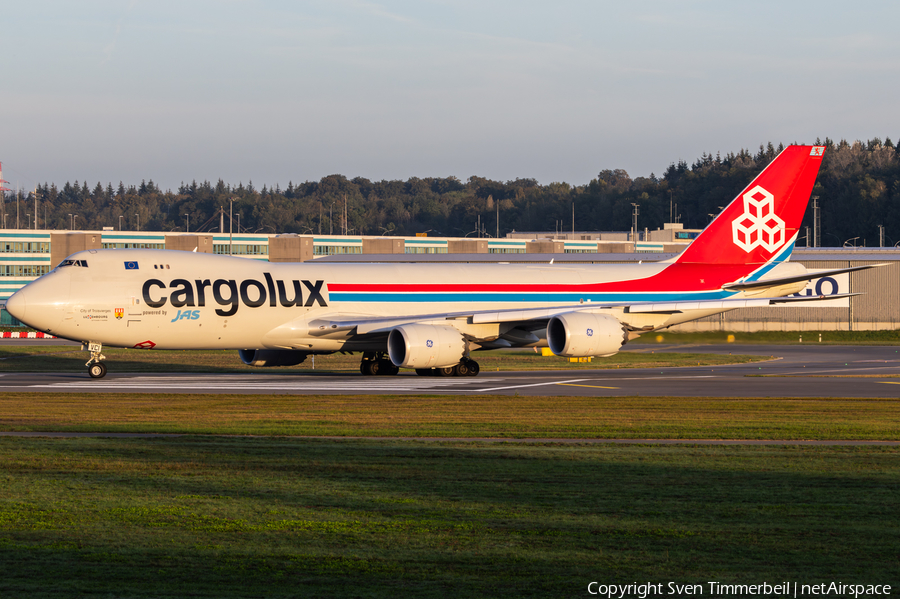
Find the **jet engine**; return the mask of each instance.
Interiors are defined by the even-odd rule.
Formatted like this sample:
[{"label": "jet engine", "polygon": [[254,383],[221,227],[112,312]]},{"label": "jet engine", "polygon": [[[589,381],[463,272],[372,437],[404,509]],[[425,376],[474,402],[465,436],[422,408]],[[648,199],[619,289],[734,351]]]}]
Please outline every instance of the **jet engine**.
[{"label": "jet engine", "polygon": [[466,350],[465,340],[459,331],[451,327],[420,324],[409,324],[396,327],[390,333],[388,339],[388,354],[394,366],[420,369],[453,367],[460,362]]},{"label": "jet engine", "polygon": [[567,312],[551,318],[547,327],[547,339],[549,347],[554,354],[566,357],[611,356],[617,353],[627,340],[628,333],[624,326],[615,318],[609,315],[583,312]]},{"label": "jet engine", "polygon": [[241,360],[244,364],[259,367],[294,366],[303,362],[309,354],[305,352],[294,350],[261,350],[243,349],[238,352]]}]

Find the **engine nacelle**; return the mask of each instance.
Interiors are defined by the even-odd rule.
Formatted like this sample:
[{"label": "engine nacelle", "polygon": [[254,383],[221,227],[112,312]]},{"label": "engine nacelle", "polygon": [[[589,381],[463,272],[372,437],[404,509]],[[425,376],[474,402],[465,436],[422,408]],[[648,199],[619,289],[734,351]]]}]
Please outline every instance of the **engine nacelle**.
[{"label": "engine nacelle", "polygon": [[451,327],[420,324],[409,324],[396,327],[390,333],[388,339],[388,354],[394,366],[419,369],[448,367],[457,365],[464,355],[466,348],[465,340],[459,331]]},{"label": "engine nacelle", "polygon": [[581,312],[567,312],[551,318],[547,327],[547,341],[552,352],[557,355],[567,357],[610,356],[616,354],[628,339],[628,333],[624,326],[615,318],[609,315]]},{"label": "engine nacelle", "polygon": [[294,366],[304,362],[309,353],[295,350],[261,350],[243,349],[238,351],[241,360],[244,364],[259,367]]}]

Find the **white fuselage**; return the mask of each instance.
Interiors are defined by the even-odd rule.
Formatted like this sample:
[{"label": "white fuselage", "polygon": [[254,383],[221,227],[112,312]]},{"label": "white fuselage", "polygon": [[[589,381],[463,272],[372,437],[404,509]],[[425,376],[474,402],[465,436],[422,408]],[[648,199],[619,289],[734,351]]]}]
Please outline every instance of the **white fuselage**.
[{"label": "white fuselage", "polygon": [[434,321],[451,322],[470,340],[494,340],[514,327],[503,323],[474,324],[463,317],[467,312],[559,306],[610,305],[609,311],[628,326],[645,330],[667,326],[722,311],[705,309],[702,314],[629,314],[614,305],[625,302],[731,298],[739,294],[720,290],[619,292],[608,288],[621,281],[638,281],[661,273],[668,263],[589,265],[537,264],[360,263],[354,264],[310,263],[277,263],[179,251],[155,250],[90,250],[71,255],[64,265],[35,281],[11,298],[27,324],[60,337],[112,346],[169,349],[304,349],[312,351],[379,350],[385,340],[338,324],[354,318],[401,318],[434,314]]}]

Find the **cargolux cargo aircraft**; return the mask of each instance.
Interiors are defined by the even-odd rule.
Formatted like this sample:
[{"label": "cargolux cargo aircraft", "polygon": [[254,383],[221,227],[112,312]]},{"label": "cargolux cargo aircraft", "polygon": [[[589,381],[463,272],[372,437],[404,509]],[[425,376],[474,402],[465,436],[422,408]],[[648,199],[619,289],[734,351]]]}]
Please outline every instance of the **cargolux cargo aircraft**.
[{"label": "cargolux cargo aircraft", "polygon": [[820,146],[789,146],[678,256],[668,261],[636,264],[451,264],[419,263],[387,264],[273,263],[185,251],[128,249],[88,250],[72,254],[53,270],[10,296],[5,307],[14,317],[36,329],[83,343],[90,352],[89,375],[98,379],[107,373],[101,346],[154,349],[238,349],[243,362],[257,366],[296,365],[313,353],[362,352],[361,371],[364,375],[395,374],[402,368],[411,368],[421,375],[476,375],[480,369],[471,352],[496,348],[548,346],[557,356],[612,356],[630,339],[644,333],[731,310],[804,299],[782,297],[802,290],[809,279],[854,269],[808,273],[804,267],[789,260],[825,148]]}]

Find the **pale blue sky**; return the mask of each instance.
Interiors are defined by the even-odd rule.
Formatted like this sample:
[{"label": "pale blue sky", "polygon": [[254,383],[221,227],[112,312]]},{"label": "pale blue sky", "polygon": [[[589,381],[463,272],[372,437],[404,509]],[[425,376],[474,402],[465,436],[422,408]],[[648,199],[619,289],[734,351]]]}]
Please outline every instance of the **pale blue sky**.
[{"label": "pale blue sky", "polygon": [[435,0],[401,1],[42,1],[0,3],[0,160],[11,185],[81,180],[133,184],[151,178],[165,189],[193,179],[283,185],[336,173],[379,180],[431,176],[481,176],[502,180],[524,177],[584,184],[602,169],[624,168],[633,176],[660,175],[673,160],[693,160],[705,152],[730,152],[769,141],[812,143],[816,137],[849,138],[900,137],[897,106],[900,87],[900,3],[807,1],[702,2],[502,1]]}]

